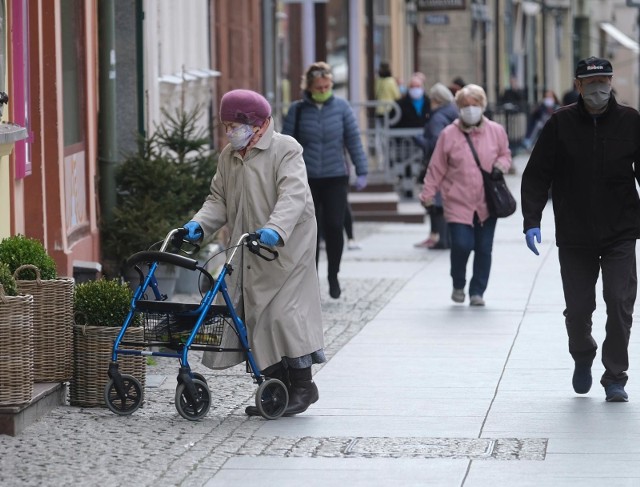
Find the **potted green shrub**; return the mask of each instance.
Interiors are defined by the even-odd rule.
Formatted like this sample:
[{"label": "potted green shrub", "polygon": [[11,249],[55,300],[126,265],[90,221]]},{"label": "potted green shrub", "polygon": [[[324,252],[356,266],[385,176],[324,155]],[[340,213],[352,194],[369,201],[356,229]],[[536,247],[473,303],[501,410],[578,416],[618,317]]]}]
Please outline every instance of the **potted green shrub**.
[{"label": "potted green shrub", "polygon": [[[24,265],[30,264],[38,268],[40,272],[40,278],[44,280],[55,279],[57,275],[56,265],[54,260],[47,252],[43,245],[39,240],[18,234],[18,235],[7,237],[0,241],[0,261],[7,264],[11,273],[15,273],[17,269]],[[36,280],[36,272],[32,269],[26,269],[18,275],[20,279],[29,280]]]},{"label": "potted green shrub", "polygon": [[8,264],[0,261],[0,284],[3,288],[4,296],[17,296],[18,294],[17,285],[10,268]]},{"label": "potted green shrub", "polygon": [[17,289],[20,294],[33,296],[33,320],[34,378],[35,382],[64,382],[70,380],[72,372],[73,320],[73,292],[74,282],[73,278],[57,277],[56,263],[39,240],[21,235],[6,237],[0,241],[0,262],[7,264],[16,282]]},{"label": "potted green shrub", "polygon": [[[171,229],[181,227],[201,206],[209,192],[210,181],[216,169],[217,155],[210,149],[210,140],[206,131],[197,127],[203,111],[198,107],[191,111],[178,110],[173,116],[164,111],[165,120],[149,138],[141,142],[139,151],[128,155],[116,170],[116,204],[109,220],[102,223],[102,245],[107,272],[110,276],[121,275],[125,277],[127,270],[122,267],[127,258],[137,252],[149,249],[154,244],[162,240]],[[159,280],[163,293],[171,294],[174,285]]]},{"label": "potted green shrub", "polygon": [[[113,343],[121,329],[129,310],[133,295],[130,287],[116,279],[104,279],[77,284],[74,295],[74,315],[75,319],[74,332],[73,376],[70,389],[70,405],[87,407],[106,406],[104,399],[104,388],[109,379],[107,373],[111,359]],[[144,356],[123,356],[118,359],[122,373],[131,375],[138,379],[144,389],[146,374],[146,362]],[[143,329],[140,325],[140,321],[137,317],[126,331],[124,340],[141,342],[145,339]]]},{"label": "potted green shrub", "polygon": [[33,341],[32,336],[33,314],[33,297],[29,295],[18,296],[17,286],[12,273],[8,264],[0,261],[0,342],[2,348],[0,364],[0,406],[25,404],[31,401],[33,394]]}]

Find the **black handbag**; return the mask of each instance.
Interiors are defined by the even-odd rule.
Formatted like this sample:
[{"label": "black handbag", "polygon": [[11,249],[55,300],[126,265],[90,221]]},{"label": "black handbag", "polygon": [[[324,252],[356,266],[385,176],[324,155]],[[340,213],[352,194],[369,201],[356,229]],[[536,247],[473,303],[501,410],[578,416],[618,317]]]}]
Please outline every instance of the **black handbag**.
[{"label": "black handbag", "polygon": [[476,163],[482,174],[487,205],[491,216],[499,218],[507,217],[515,213],[517,206],[515,199],[509,189],[502,173],[496,168],[490,173],[482,169],[477,153],[468,133],[464,133],[473,154]]}]

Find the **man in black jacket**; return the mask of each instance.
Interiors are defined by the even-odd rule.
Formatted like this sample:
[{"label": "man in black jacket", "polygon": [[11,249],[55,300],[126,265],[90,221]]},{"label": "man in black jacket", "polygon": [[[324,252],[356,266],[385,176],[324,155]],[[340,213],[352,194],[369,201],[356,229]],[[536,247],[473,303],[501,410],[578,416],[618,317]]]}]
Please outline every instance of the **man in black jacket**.
[{"label": "man in black jacket", "polygon": [[592,336],[592,315],[596,307],[595,285],[602,270],[603,296],[607,307],[606,337],[602,346],[602,360],[605,370],[601,380],[608,402],[624,402],[629,399],[624,389],[627,381],[628,346],[637,287],[635,246],[640,234],[640,201],[636,188],[636,181],[640,181],[640,114],[633,108],[619,105],[611,92],[612,67],[609,60],[591,57],[578,62],[575,83],[580,95],[577,103],[560,109],[554,113],[543,129],[522,176],[521,198],[527,247],[538,256],[536,244],[541,242],[540,221],[551,187],[559,258],[566,308],[564,313],[569,342],[569,351],[575,363],[572,382],[576,393],[586,394],[592,385],[591,367],[598,347]]}]

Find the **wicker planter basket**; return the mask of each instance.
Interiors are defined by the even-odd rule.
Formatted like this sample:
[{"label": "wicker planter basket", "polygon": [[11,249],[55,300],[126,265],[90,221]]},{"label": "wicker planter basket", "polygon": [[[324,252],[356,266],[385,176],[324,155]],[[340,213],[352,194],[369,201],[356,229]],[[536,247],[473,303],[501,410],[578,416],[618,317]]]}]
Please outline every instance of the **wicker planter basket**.
[{"label": "wicker planter basket", "polygon": [[28,403],[32,400],[33,392],[33,349],[32,334],[33,312],[33,299],[32,295],[14,296],[5,296],[2,286],[0,286],[0,406],[10,406]]},{"label": "wicker planter basket", "polygon": [[[74,406],[89,407],[106,407],[104,399],[104,389],[109,380],[108,370],[112,352],[113,343],[121,329],[116,327],[76,325],[73,327],[74,345],[74,371],[70,386],[70,404]],[[146,367],[146,356],[118,356],[119,369],[121,373],[134,376],[141,384],[143,392],[145,387]],[[127,329],[123,340],[142,342],[144,338],[143,327],[132,327]],[[143,350],[139,346],[127,348]]]},{"label": "wicker planter basket", "polygon": [[[33,378],[35,382],[60,382],[69,381],[72,376],[73,344],[73,300],[74,278],[61,278],[45,280],[41,280],[39,268],[31,265],[26,265],[18,268],[14,274],[18,290],[22,294],[33,296],[33,347],[34,351],[33,364]],[[20,280],[19,276],[22,269],[32,269],[36,272],[37,280]]]}]

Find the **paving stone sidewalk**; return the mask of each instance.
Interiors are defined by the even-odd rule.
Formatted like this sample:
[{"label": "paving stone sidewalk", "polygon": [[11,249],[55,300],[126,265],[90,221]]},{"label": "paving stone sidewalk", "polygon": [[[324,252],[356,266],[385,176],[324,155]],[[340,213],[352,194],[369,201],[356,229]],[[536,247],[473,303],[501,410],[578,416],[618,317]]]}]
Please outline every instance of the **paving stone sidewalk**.
[{"label": "paving stone sidewalk", "polygon": [[[140,486],[177,485],[191,486],[204,485],[231,456],[245,454],[261,445],[252,446],[252,436],[262,420],[250,420],[244,413],[244,407],[253,403],[256,387],[243,364],[220,371],[213,371],[200,364],[201,352],[189,354],[193,370],[204,374],[212,393],[211,409],[203,420],[194,423],[184,420],[175,409],[174,400],[178,360],[154,357],[147,369],[148,382],[154,386],[146,388],[144,405],[131,416],[116,416],[107,409],[97,408],[59,407],[15,437],[0,436],[0,486],[25,487],[70,485],[103,486],[136,485]],[[374,317],[403,284],[404,280],[382,278],[365,280],[342,279],[343,297],[339,300],[329,299],[326,283],[321,286],[326,355],[329,360]],[[296,445],[296,451],[307,455],[322,454],[316,444]],[[363,237],[375,231],[375,225],[356,224],[356,232]],[[322,368],[323,364],[314,367],[314,373]]]}]

